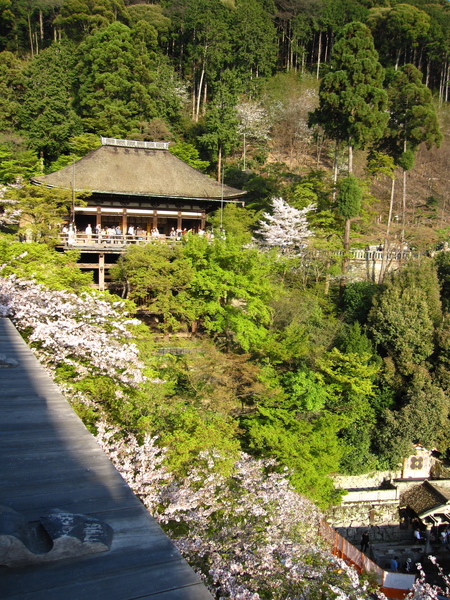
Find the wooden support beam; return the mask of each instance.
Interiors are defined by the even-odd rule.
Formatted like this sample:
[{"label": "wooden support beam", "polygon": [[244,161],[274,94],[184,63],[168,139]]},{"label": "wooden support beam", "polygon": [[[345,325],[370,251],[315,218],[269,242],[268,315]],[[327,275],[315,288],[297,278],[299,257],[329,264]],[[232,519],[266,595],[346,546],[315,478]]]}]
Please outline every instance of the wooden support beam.
[{"label": "wooden support beam", "polygon": [[105,254],[103,253],[99,253],[99,261],[98,265],[99,271],[99,290],[104,292],[105,288]]}]

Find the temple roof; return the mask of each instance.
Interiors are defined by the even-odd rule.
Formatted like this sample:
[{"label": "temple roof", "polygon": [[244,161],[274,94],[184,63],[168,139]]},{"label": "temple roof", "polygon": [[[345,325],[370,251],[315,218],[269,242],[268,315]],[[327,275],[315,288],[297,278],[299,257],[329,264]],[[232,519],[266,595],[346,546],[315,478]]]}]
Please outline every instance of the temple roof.
[{"label": "temple roof", "polygon": [[450,491],[434,484],[429,481],[426,481],[421,484],[415,486],[406,491],[400,496],[400,505],[407,505],[414,510],[419,517],[423,517],[438,511],[444,507],[446,508],[446,513],[450,508],[449,504],[450,496]]},{"label": "temple roof", "polygon": [[34,184],[81,191],[86,190],[96,193],[190,199],[221,200],[229,201],[242,197],[246,192],[224,185],[201,173],[173,155],[168,150],[168,143],[140,142],[126,140],[102,139],[102,146],[71,165],[50,174],[31,178]]}]

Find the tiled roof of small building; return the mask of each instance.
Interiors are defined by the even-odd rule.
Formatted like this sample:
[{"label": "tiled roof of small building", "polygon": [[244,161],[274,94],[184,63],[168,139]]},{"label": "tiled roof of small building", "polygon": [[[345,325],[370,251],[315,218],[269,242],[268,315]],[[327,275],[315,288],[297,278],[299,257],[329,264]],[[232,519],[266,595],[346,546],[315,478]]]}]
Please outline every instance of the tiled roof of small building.
[{"label": "tiled roof of small building", "polygon": [[426,481],[421,484],[417,485],[402,493],[400,500],[400,505],[403,506],[409,505],[416,513],[419,516],[432,512],[442,506],[446,505],[450,498],[450,494],[449,490],[443,489],[428,481]]},{"label": "tiled roof of small building", "polygon": [[[36,184],[80,191],[85,190],[100,193],[143,196],[214,200],[223,199],[227,201],[242,197],[246,192],[225,185],[201,173],[173,155],[167,150],[168,144],[162,143],[136,142],[125,140],[103,140],[103,145],[76,162],[53,173],[32,178],[32,182]],[[111,142],[124,142],[121,144]]]}]

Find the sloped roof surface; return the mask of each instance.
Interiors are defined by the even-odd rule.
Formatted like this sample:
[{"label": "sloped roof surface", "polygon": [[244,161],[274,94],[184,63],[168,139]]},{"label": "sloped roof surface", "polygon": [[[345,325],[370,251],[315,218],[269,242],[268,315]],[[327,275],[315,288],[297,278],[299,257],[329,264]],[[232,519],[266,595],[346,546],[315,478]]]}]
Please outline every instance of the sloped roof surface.
[{"label": "sloped roof surface", "polygon": [[53,173],[33,178],[32,182],[36,184],[67,189],[72,189],[72,184],[77,191],[86,190],[103,193],[145,196],[199,199],[222,199],[229,200],[241,197],[245,192],[222,184],[196,170],[164,149],[133,148],[103,145],[71,165]]},{"label": "sloped roof surface", "polygon": [[400,504],[404,505],[408,505],[415,511],[418,516],[427,513],[447,504],[450,498],[449,491],[439,487],[427,481],[423,482],[423,483],[411,488],[402,494],[400,500]]}]

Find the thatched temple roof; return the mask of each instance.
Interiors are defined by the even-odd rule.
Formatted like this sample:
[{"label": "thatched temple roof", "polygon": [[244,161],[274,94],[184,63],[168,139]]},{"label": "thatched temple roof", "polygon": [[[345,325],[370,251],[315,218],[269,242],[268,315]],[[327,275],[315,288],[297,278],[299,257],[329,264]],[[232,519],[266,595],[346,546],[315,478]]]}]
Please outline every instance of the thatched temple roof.
[{"label": "thatched temple roof", "polygon": [[102,146],[87,155],[73,164],[50,174],[32,178],[32,182],[38,185],[68,189],[73,188],[77,191],[87,190],[96,193],[167,198],[218,200],[230,201],[242,197],[245,192],[220,183],[196,170],[169,152],[167,143],[149,142],[139,142],[128,140],[119,140],[102,138]]}]

